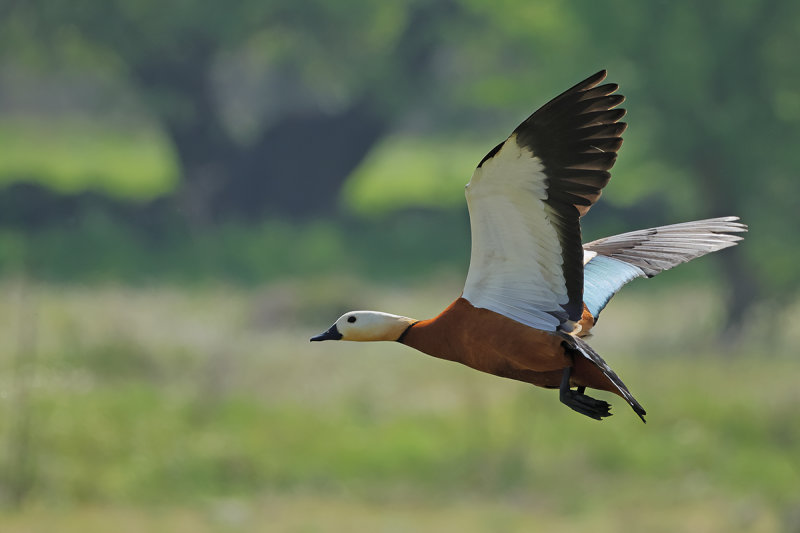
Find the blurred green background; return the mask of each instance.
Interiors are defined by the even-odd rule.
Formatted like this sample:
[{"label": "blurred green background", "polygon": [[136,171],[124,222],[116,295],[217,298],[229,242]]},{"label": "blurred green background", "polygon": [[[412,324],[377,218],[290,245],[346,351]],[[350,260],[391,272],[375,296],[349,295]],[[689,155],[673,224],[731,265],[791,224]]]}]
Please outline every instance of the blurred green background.
[{"label": "blurred green background", "polygon": [[[138,0],[0,0],[0,449],[0,532],[169,531],[593,531],[800,532],[800,425],[797,348],[800,168],[800,3],[788,1],[697,2],[401,0],[395,2],[250,0],[226,3]],[[347,309],[370,308],[423,318],[435,315],[460,293],[469,257],[469,228],[462,188],[482,156],[543,102],[603,67],[626,96],[628,131],[606,195],[584,220],[585,240],[632,229],[713,216],[739,214],[751,227],[743,244],[625,289],[608,307],[592,341],[649,411],[646,427],[615,398],[617,416],[598,424],[560,406],[556,394],[422,356],[395,344],[307,343]]]}]

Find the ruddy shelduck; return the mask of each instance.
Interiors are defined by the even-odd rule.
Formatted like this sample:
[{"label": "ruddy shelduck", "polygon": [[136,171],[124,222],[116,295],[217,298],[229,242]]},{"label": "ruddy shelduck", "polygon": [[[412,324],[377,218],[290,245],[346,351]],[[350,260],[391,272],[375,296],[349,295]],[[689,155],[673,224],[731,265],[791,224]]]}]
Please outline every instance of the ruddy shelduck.
[{"label": "ruddy shelduck", "polygon": [[465,189],[471,224],[472,250],[463,294],[435,318],[422,320],[372,311],[346,312],[326,331],[310,340],[396,341],[438,358],[459,362],[479,371],[548,388],[560,388],[560,400],[575,411],[597,420],[610,415],[610,404],[584,394],[587,387],[611,392],[623,397],[644,422],[645,411],[615,372],[584,340],[609,300],[622,286],[636,277],[650,277],[686,261],[736,244],[746,227],[735,217],[715,218],[624,233],[582,245],[580,219],[598,199],[609,180],[626,125],[620,121],[626,111],[617,107],[624,99],[616,84],[600,84],[607,75],[603,70],[572,87],[537,110],[480,161]]}]

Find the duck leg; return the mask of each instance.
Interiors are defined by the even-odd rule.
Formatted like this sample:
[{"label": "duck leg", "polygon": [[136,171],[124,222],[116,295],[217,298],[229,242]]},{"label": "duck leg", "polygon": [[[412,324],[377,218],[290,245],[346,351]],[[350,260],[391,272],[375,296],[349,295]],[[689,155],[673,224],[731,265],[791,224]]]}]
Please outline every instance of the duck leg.
[{"label": "duck leg", "polygon": [[568,367],[564,369],[560,390],[560,401],[575,411],[597,420],[601,420],[605,417],[611,416],[610,409],[610,404],[604,401],[592,398],[584,394],[585,387],[577,387],[577,391],[570,388],[570,379],[572,371],[572,367]]}]

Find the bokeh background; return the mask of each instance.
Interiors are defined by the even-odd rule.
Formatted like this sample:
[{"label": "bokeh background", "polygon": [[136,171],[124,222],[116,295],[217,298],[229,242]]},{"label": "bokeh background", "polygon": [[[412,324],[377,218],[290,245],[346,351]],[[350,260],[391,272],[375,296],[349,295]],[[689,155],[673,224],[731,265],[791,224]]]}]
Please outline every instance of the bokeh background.
[{"label": "bokeh background", "polygon": [[[690,1],[416,0],[270,0],[223,2],[131,0],[1,0],[0,19],[0,530],[18,532],[170,531],[589,531],[800,532],[800,397],[798,356],[800,183],[800,3],[792,0]],[[556,394],[422,356],[395,344],[307,343],[349,308],[373,308],[420,318],[432,316],[458,296],[468,264],[469,234],[463,187],[480,158],[544,101],[604,67],[627,97],[627,138],[602,201],[584,218],[586,240],[621,231],[712,216],[739,214],[751,228],[743,244],[624,289],[605,312],[592,341],[650,412],[646,426],[616,397],[616,416],[599,424],[560,406]]]}]

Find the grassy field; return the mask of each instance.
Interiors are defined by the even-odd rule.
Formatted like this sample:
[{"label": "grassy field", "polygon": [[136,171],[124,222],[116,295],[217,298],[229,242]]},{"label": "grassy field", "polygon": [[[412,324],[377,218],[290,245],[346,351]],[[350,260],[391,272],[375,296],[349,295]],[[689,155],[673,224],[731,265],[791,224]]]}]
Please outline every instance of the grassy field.
[{"label": "grassy field", "polygon": [[790,331],[762,350],[760,340],[744,342],[730,355],[714,339],[717,298],[701,289],[659,294],[661,327],[646,332],[649,295],[635,291],[618,298],[606,312],[593,342],[650,412],[645,426],[619,398],[599,394],[613,402],[616,416],[599,424],[560,405],[556,393],[481,374],[455,364],[431,359],[395,344],[309,343],[307,337],[325,328],[348,306],[376,308],[421,317],[432,315],[458,293],[459,280],[444,278],[412,289],[368,286],[345,279],[286,282],[253,290],[224,286],[200,288],[45,285],[21,281],[3,281],[0,305],[0,447],[2,461],[0,530],[6,532],[107,531],[110,523],[119,531],[521,531],[540,530],[750,532],[799,531],[800,519],[800,401],[795,354],[782,348],[796,343]]}]

